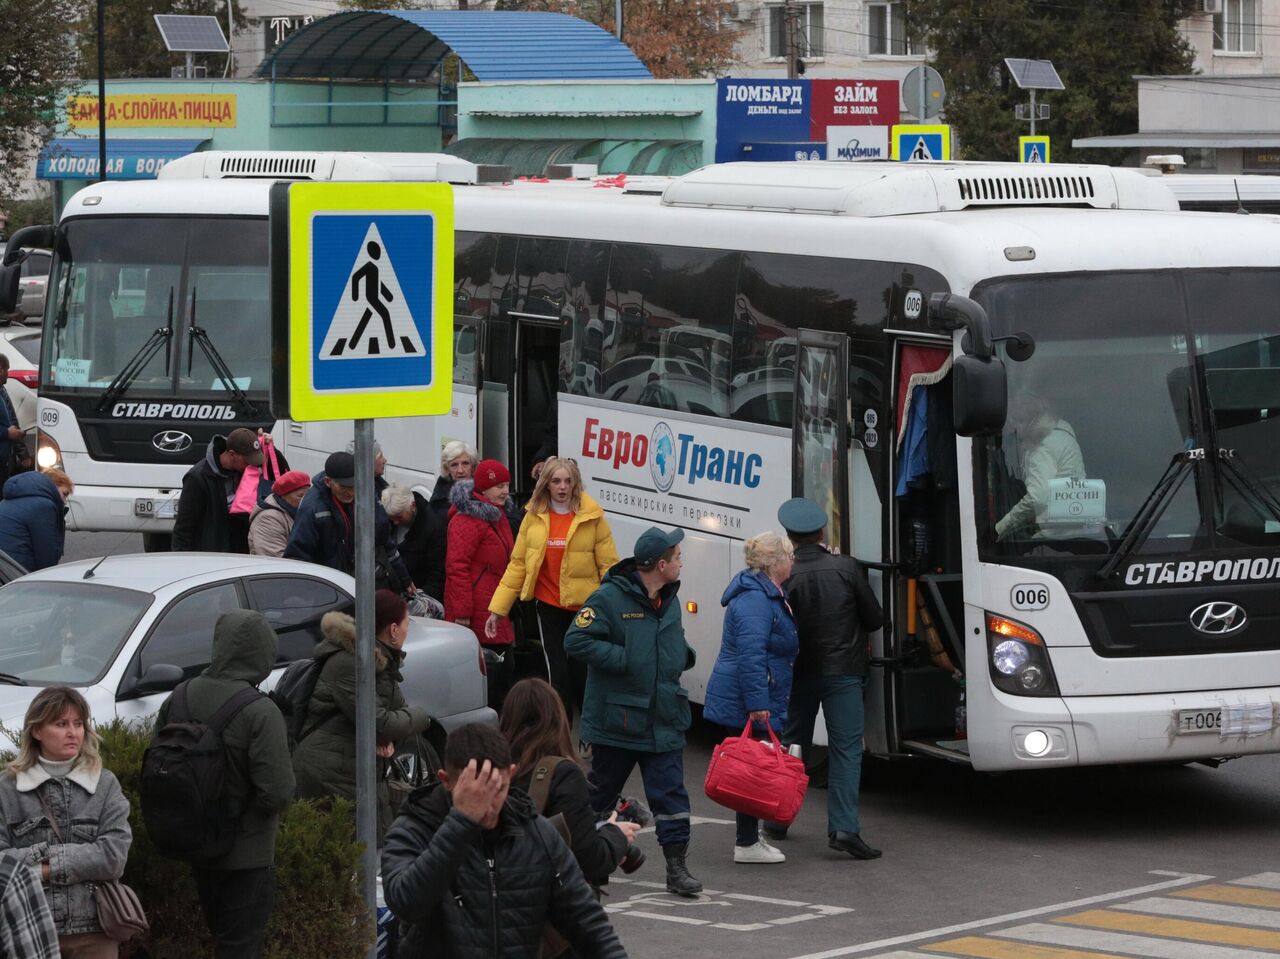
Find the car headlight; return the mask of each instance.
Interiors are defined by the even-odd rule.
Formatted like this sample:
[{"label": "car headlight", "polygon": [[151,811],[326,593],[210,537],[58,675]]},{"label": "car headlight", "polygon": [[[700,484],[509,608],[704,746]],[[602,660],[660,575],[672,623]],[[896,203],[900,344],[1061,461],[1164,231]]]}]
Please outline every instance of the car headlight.
[{"label": "car headlight", "polygon": [[1026,625],[999,615],[987,613],[985,617],[989,654],[989,671],[993,684],[1003,692],[1026,696],[1058,696],[1058,689],[1044,640],[1037,631]]}]

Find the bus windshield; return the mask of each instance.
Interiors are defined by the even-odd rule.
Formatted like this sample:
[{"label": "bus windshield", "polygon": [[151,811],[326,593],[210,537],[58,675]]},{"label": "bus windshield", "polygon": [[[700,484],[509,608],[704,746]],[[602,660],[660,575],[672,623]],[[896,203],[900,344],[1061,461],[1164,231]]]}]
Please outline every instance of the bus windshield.
[{"label": "bus windshield", "polygon": [[[269,295],[268,226],[266,218],[120,217],[67,219],[48,293],[55,305],[47,312],[49,326],[41,380],[43,392],[83,390],[98,394],[114,384],[120,395],[224,395],[235,386],[246,392],[264,393],[269,387],[271,341]],[[225,362],[230,377],[220,376],[215,356]],[[204,336],[192,335],[193,327],[204,331]]]},{"label": "bus windshield", "polygon": [[1280,334],[1280,271],[1242,269],[1073,275],[990,281],[974,291],[989,313],[996,335],[1026,330],[1035,337],[1036,353],[1025,363],[1009,363],[1009,415],[1003,435],[975,443],[975,492],[982,557],[1005,564],[1023,557],[1095,555],[1092,567],[1103,567],[1108,556],[1171,554],[1280,547]]}]

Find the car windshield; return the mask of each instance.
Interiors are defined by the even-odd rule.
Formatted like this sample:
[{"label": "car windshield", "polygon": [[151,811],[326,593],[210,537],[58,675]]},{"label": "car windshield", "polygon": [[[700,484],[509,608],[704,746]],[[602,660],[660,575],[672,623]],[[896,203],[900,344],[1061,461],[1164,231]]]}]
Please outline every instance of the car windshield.
[{"label": "car windshield", "polygon": [[33,334],[11,337],[10,343],[30,364],[34,368],[38,363],[40,358],[41,336],[38,332]]},{"label": "car windshield", "polygon": [[153,599],[152,594],[76,581],[67,582],[19,580],[0,589],[0,671],[32,685],[91,685],[103,675]]},{"label": "car windshield", "polygon": [[[998,335],[1026,329],[1036,340],[1035,354],[1024,363],[1008,363],[1010,406],[1004,435],[976,443],[975,488],[980,540],[984,557],[1001,562],[1028,556],[1167,554],[1280,547],[1280,327],[1280,271],[1205,270],[1059,276],[993,281],[976,290]],[[1131,586],[1147,573],[1127,570]]]},{"label": "car windshield", "polygon": [[[228,391],[207,351],[191,337],[191,326],[200,327],[226,364],[236,385],[246,392],[264,393],[269,387],[271,346],[267,220],[259,218],[104,217],[68,219],[47,297],[54,300],[49,322],[50,345],[40,383],[49,390],[83,390],[100,395],[133,361],[147,358],[124,385],[130,394],[219,397]],[[163,332],[164,343],[147,349],[158,330]]]}]

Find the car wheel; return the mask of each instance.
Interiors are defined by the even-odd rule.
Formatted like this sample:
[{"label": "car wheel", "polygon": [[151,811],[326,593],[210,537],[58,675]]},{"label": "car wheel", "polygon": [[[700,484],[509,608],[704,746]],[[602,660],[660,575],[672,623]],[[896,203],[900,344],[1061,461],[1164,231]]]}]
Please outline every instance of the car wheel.
[{"label": "car wheel", "polygon": [[172,534],[168,533],[143,533],[143,548],[146,553],[172,551]]}]

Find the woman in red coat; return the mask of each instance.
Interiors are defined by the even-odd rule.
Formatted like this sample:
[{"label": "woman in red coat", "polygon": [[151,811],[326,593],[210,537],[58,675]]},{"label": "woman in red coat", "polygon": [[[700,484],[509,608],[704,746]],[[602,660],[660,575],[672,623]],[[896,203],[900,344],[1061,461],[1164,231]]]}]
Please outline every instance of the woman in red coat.
[{"label": "woman in red coat", "polygon": [[511,651],[514,636],[510,620],[504,618],[492,640],[484,634],[489,604],[511,557],[514,537],[504,509],[509,492],[510,476],[508,469],[496,460],[483,460],[476,467],[472,479],[455,481],[450,498],[444,605],[445,618],[471,628],[482,646],[496,654],[497,663],[491,655],[488,670],[490,707],[498,710],[513,679],[514,661]]}]

